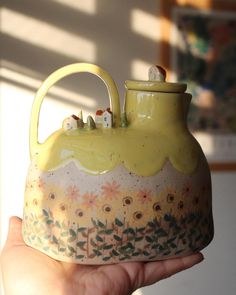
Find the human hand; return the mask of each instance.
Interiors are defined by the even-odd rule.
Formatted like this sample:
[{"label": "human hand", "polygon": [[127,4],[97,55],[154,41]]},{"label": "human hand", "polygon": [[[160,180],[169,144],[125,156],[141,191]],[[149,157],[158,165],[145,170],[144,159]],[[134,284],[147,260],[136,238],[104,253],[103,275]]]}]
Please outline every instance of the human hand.
[{"label": "human hand", "polygon": [[6,243],[1,254],[1,266],[5,291],[5,295],[52,295],[105,295],[109,294],[118,295],[126,295],[130,294],[138,288],[152,284],[168,277],[176,273],[191,267],[203,260],[203,255],[199,253],[186,257],[154,262],[128,262],[110,265],[83,265],[66,263],[55,260],[25,244],[22,237],[22,220],[17,217],[11,217],[9,225],[9,230]]}]

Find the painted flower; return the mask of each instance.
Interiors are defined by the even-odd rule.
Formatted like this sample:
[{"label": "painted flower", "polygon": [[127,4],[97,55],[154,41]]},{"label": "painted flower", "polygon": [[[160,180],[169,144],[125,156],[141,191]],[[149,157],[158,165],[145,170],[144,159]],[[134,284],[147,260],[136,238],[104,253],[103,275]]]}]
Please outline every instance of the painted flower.
[{"label": "painted flower", "polygon": [[63,203],[62,202],[59,206],[59,209],[62,211],[66,211],[67,209],[67,205]]},{"label": "painted flower", "polygon": [[162,211],[161,206],[159,202],[157,202],[153,204],[153,210],[156,212],[161,211],[161,209]]},{"label": "painted flower", "polygon": [[87,209],[96,207],[97,205],[96,198],[97,200],[97,195],[96,195],[92,193],[85,193],[83,196],[83,200],[84,200],[83,204]]},{"label": "painted flower", "polygon": [[51,200],[55,200],[56,198],[56,197],[55,193],[51,192],[50,194],[49,192],[48,199]]},{"label": "painted flower", "polygon": [[168,192],[166,199],[168,203],[173,203],[175,199],[175,195],[174,194],[170,192],[169,194]]},{"label": "painted flower", "polygon": [[140,202],[142,203],[140,204],[145,204],[150,202],[152,201],[151,194],[151,190],[143,189],[145,190],[140,190],[137,195],[137,197],[139,201]]},{"label": "painted flower", "polygon": [[35,199],[33,199],[33,204],[34,206],[38,206],[38,201],[35,197]]},{"label": "painted flower", "polygon": [[133,200],[133,198],[128,196],[127,196],[123,198],[123,204],[124,206],[128,206],[132,204]]},{"label": "painted flower", "polygon": [[134,213],[133,216],[135,220],[139,220],[143,217],[143,213],[140,211],[138,211]]},{"label": "painted flower", "polygon": [[79,217],[83,217],[84,216],[84,212],[79,208],[75,210],[75,215]]},{"label": "painted flower", "polygon": [[72,200],[76,200],[78,199],[80,195],[79,192],[79,188],[77,186],[73,185],[72,185],[68,187],[66,191],[66,196],[69,200],[74,201]]},{"label": "painted flower", "polygon": [[102,208],[105,213],[110,213],[112,209],[112,208],[109,204],[105,204],[105,206],[104,204]]},{"label": "painted flower", "polygon": [[112,183],[107,182],[106,184],[101,187],[102,189],[102,195],[106,197],[104,198],[110,199],[110,200],[114,198],[118,198],[117,197],[120,193],[119,189],[120,185],[119,184],[118,185],[116,181],[112,181]]},{"label": "painted flower", "polygon": [[180,201],[178,204],[178,209],[181,210],[184,208],[184,204],[183,201]]},{"label": "painted flower", "polygon": [[182,195],[186,196],[186,197],[190,196],[192,192],[192,188],[191,184],[187,182],[187,183],[184,184],[182,190]]}]

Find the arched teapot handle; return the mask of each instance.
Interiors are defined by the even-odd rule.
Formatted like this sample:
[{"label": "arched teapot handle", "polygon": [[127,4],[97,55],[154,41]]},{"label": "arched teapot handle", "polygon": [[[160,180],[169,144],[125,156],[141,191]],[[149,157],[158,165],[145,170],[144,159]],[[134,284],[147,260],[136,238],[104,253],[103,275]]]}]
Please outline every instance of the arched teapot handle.
[{"label": "arched teapot handle", "polygon": [[38,129],[40,110],[42,102],[49,89],[57,82],[61,79],[68,75],[76,73],[83,72],[91,73],[99,77],[105,84],[107,88],[109,96],[110,104],[111,109],[113,113],[114,127],[118,127],[120,122],[120,111],[119,96],[116,85],[110,75],[106,71],[99,67],[95,65],[86,63],[74,63],[76,64],[71,64],[63,67],[57,70],[50,75],[43,83],[37,92],[34,101],[32,108],[31,116],[30,133],[30,153],[31,158],[37,145],[39,145],[38,138]]}]

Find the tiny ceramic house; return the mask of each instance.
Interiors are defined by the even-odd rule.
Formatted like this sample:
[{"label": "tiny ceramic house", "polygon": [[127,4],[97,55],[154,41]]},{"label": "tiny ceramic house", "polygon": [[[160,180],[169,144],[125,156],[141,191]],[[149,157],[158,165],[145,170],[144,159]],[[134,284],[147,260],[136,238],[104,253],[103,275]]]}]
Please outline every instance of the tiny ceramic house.
[{"label": "tiny ceramic house", "polygon": [[112,128],[112,112],[108,109],[104,111],[102,115],[102,120],[104,129],[105,128]]},{"label": "tiny ceramic house", "polygon": [[95,119],[95,123],[97,124],[101,124],[102,126],[103,120],[103,110],[100,109],[96,111]]},{"label": "tiny ceramic house", "polygon": [[79,116],[78,118],[76,115],[73,115],[69,117],[64,120],[62,124],[64,130],[76,130],[78,127]]}]

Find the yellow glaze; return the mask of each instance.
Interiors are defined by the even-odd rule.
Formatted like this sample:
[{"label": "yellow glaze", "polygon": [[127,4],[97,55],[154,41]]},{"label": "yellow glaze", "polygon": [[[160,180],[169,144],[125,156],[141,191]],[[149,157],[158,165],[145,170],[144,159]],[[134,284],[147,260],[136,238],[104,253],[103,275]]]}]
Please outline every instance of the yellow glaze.
[{"label": "yellow glaze", "polygon": [[[146,81],[139,81],[137,85],[134,81],[126,81],[127,92],[125,102],[125,110],[129,125],[126,129],[119,127],[120,112],[117,91],[114,82],[106,72],[95,66],[86,64],[75,64],[57,71],[46,80],[36,96],[32,114],[31,135],[31,154],[42,171],[54,170],[70,161],[74,161],[84,171],[91,174],[100,174],[110,171],[120,164],[124,164],[129,171],[141,176],[149,176],[154,175],[160,171],[167,160],[180,172],[190,174],[194,172],[197,167],[200,157],[204,157],[201,148],[188,130],[186,123],[186,119],[188,108],[191,98],[190,94],[184,92],[187,85],[174,83],[157,82],[153,90],[153,82],[148,86]],[[54,133],[42,144],[37,143],[37,134],[38,114],[44,95],[50,86],[68,73],[79,71],[86,71],[94,73],[103,79],[107,86],[110,96],[111,105],[115,119],[114,128],[101,128],[89,130],[85,128],[71,131],[59,130]],[[158,92],[158,84],[162,90]],[[140,90],[143,86],[145,90]]]},{"label": "yellow glaze", "polygon": [[184,173],[192,173],[197,166],[201,149],[189,132],[186,126],[185,120],[188,101],[191,97],[187,94],[173,94],[171,95],[163,93],[154,94],[150,92],[137,93],[136,91],[128,91],[125,108],[127,113],[127,117],[130,124],[128,128],[113,128],[109,129],[81,130],[65,131],[61,129],[50,136],[44,144],[38,146],[36,152],[38,153],[37,160],[40,170],[52,170],[64,163],[73,160],[81,164],[85,171],[94,174],[104,173],[123,163],[128,170],[139,175],[147,176],[156,174],[163,166],[166,160],[169,159],[173,166],[178,170]]}]

